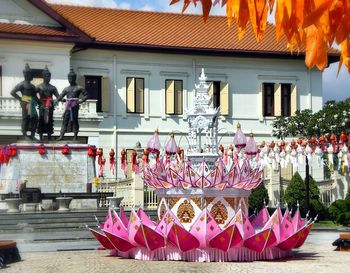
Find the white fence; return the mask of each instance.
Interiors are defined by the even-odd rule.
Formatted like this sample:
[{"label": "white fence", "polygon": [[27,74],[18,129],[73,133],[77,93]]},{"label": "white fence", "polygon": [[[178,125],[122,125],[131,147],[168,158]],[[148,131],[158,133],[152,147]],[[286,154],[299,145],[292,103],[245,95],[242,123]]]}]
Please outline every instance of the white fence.
[{"label": "white fence", "polygon": [[[19,101],[12,97],[0,97],[0,115],[11,116],[20,116],[21,114],[21,107]],[[88,100],[82,104],[81,105],[79,111],[79,117],[82,118],[87,118],[98,117],[96,110],[96,106],[97,100]],[[55,107],[54,116],[62,116],[63,113],[65,109],[65,103],[63,102],[59,102],[57,106]]]},{"label": "white fence", "polygon": [[[145,188],[143,181],[140,176],[136,175],[131,178],[120,180],[106,179],[98,186],[97,191],[100,192],[113,192],[114,196],[119,197],[123,197],[120,205],[126,208],[130,209],[134,207],[142,207],[145,209],[157,209],[157,198],[154,190]],[[102,200],[100,206],[103,207],[108,206],[108,200]]]}]

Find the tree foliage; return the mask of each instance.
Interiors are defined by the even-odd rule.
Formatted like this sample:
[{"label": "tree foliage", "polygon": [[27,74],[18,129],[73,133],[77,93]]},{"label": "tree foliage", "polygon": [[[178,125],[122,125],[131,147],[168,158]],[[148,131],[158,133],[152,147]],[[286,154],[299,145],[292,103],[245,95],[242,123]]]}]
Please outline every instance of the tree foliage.
[{"label": "tree foliage", "polygon": [[320,137],[322,135],[327,135],[331,133],[338,135],[343,131],[348,133],[350,129],[350,98],[347,99],[339,102],[331,101],[326,102],[322,110],[314,113],[309,109],[300,111],[296,111],[294,116],[286,117],[281,116],[276,118],[272,125],[273,129],[272,134],[276,137],[282,139],[289,137],[294,137],[299,136],[308,138],[312,136]]},{"label": "tree foliage", "polygon": [[[305,182],[297,171],[293,176],[291,181],[288,185],[284,193],[284,200],[288,205],[288,206],[294,210],[297,208],[297,204],[299,203],[299,207],[301,212],[305,215],[306,213],[306,189]],[[314,179],[310,176],[309,184],[310,194],[309,192],[310,204],[310,214],[313,218],[318,214],[322,220],[326,215],[326,210],[324,206],[320,200],[320,192],[316,183]]]},{"label": "tree foliage", "polygon": [[299,203],[300,209],[301,211],[305,212],[306,207],[306,203],[305,201],[306,197],[305,184],[303,180],[298,172],[296,172],[293,176],[286,189],[284,195],[284,200],[288,205],[291,208],[296,209],[297,205],[297,203]]},{"label": "tree foliage", "polygon": [[248,199],[249,205],[250,210],[253,211],[256,209],[258,212],[264,205],[264,200],[267,204],[269,201],[269,197],[268,192],[264,184],[265,183],[261,183],[256,189],[252,190],[251,194]]},{"label": "tree foliage", "polygon": [[349,188],[346,198],[343,200],[337,200],[331,204],[328,210],[329,215],[330,219],[337,223],[347,226],[349,226],[350,224],[350,190]]}]

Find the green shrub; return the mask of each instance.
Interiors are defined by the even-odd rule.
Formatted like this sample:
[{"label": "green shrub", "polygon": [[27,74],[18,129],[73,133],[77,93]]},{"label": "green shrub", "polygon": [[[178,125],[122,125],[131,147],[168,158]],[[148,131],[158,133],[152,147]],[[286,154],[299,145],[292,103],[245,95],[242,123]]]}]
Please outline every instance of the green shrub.
[{"label": "green shrub", "polygon": [[347,208],[346,200],[337,200],[331,204],[328,209],[328,213],[331,220],[335,222],[339,223],[339,219],[341,214],[348,211]]},{"label": "green shrub", "polygon": [[259,211],[264,205],[264,200],[267,204],[269,201],[269,199],[268,192],[263,182],[255,189],[253,190],[252,191],[248,199],[250,213],[251,213],[255,210]]}]

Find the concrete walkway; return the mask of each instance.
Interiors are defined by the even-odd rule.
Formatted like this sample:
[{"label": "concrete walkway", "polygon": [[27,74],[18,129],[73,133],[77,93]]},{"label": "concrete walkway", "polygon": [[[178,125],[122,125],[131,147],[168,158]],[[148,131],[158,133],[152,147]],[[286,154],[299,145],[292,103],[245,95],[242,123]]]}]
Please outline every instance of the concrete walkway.
[{"label": "concrete walkway", "polygon": [[[346,273],[350,272],[349,268],[350,262],[350,253],[334,251],[335,248],[331,245],[334,240],[338,238],[339,232],[312,232],[304,245],[298,250],[294,252],[294,257],[284,260],[264,262],[240,263],[199,263],[177,262],[149,262],[109,257],[107,251],[50,251],[50,249],[59,249],[58,245],[54,242],[50,242],[51,246],[46,246],[41,243],[37,243],[35,248],[42,247],[41,252],[30,251],[21,253],[24,261],[13,264],[10,264],[8,268],[2,270],[1,273],[21,272],[38,273],[101,273],[121,272],[128,273],[143,272],[164,272],[168,273],[179,272],[183,273],[208,272],[261,272],[308,273],[312,272],[323,273],[333,272],[336,273]],[[85,241],[75,242],[78,250],[83,245]],[[94,243],[92,240],[87,242]]]}]

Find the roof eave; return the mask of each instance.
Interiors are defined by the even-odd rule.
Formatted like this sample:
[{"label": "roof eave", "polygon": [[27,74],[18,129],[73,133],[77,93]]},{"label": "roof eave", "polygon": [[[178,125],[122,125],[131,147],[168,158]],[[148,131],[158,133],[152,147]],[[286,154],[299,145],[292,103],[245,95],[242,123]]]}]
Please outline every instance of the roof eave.
[{"label": "roof eave", "polygon": [[66,19],[58,13],[52,8],[44,1],[40,0],[28,0],[29,2],[50,17],[61,24],[62,26],[66,27],[68,33],[76,35],[80,36],[79,37],[79,41],[82,42],[89,42],[93,41],[93,38],[92,38],[73,24]]},{"label": "roof eave", "polygon": [[[81,44],[77,43],[76,47],[84,47],[100,49],[118,50],[129,51],[135,51],[159,53],[182,54],[207,55],[208,56],[220,56],[243,57],[251,57],[272,58],[295,59],[304,59],[306,53],[292,54],[288,51],[284,52],[278,51],[266,51],[248,50],[236,49],[238,50],[230,49],[201,48],[185,47],[159,46],[157,45],[129,44],[120,43],[102,42],[94,42],[96,43]],[[328,63],[331,63],[339,61],[339,55],[333,53],[329,55]]]},{"label": "roof eave", "polygon": [[58,42],[72,43],[76,43],[78,39],[77,37],[69,36],[62,36],[56,35],[58,36],[44,35],[43,35],[23,34],[19,33],[0,33],[0,39],[9,39],[22,40],[39,41]]}]

